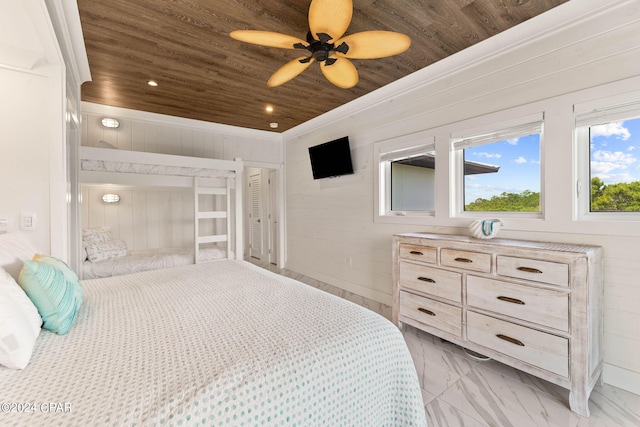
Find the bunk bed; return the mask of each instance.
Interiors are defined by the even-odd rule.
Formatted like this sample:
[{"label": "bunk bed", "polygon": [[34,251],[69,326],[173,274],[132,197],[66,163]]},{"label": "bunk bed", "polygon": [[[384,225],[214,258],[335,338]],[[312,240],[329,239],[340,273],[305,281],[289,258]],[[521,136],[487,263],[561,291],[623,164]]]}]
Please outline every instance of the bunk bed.
[{"label": "bunk bed", "polygon": [[[230,160],[211,159],[81,146],[79,183],[93,185],[112,184],[125,186],[175,188],[191,188],[193,192],[194,231],[193,248],[158,248],[128,251],[125,256],[106,256],[98,260],[87,259],[86,248],[91,242],[82,242],[85,250],[79,252],[85,254],[81,263],[83,278],[98,278],[156,269],[173,267],[224,258],[242,259],[243,253],[242,224],[242,178],[243,164],[240,159]],[[225,202],[215,204],[215,208],[203,209],[200,196],[217,197]],[[209,235],[202,224],[206,222],[217,225],[208,227]],[[226,225],[221,228],[220,219]]]}]

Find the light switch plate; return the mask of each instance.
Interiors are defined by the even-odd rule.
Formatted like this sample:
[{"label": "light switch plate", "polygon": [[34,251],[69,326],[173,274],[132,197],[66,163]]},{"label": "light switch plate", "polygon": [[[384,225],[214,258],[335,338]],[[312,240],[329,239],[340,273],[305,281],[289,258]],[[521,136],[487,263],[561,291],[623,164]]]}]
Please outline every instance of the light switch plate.
[{"label": "light switch plate", "polygon": [[20,229],[23,230],[27,231],[36,230],[36,214],[34,213],[28,213],[22,212],[24,213],[20,213]]}]

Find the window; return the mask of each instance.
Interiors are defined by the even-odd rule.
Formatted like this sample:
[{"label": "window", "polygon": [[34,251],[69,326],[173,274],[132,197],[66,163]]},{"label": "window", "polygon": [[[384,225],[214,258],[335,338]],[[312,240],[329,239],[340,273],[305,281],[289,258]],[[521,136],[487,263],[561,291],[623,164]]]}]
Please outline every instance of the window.
[{"label": "window", "polygon": [[578,200],[583,215],[595,214],[606,219],[608,214],[617,214],[616,218],[629,218],[640,211],[640,163],[637,156],[640,151],[640,104],[635,103],[608,109],[599,109],[578,115],[576,119],[579,167]]},{"label": "window", "polygon": [[542,214],[541,185],[541,153],[543,118],[541,113],[506,123],[496,129],[496,125],[452,135],[457,161],[458,212],[512,212]]},{"label": "window", "polygon": [[376,161],[379,166],[378,171],[379,192],[376,200],[377,208],[377,217],[432,216],[435,208],[435,177],[436,157],[433,137],[423,137],[414,135],[377,143],[375,149]]}]

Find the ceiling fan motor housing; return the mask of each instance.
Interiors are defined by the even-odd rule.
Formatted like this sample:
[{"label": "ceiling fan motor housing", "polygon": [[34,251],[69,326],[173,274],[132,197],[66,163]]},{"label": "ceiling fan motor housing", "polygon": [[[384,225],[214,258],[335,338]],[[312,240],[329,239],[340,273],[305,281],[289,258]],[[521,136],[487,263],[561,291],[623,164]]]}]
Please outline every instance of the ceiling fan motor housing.
[{"label": "ceiling fan motor housing", "polygon": [[307,34],[307,41],[309,45],[305,46],[300,43],[294,45],[295,48],[303,48],[311,52],[311,57],[308,59],[300,61],[308,62],[312,56],[312,58],[320,62],[326,62],[326,65],[331,65],[337,60],[334,58],[330,58],[330,54],[335,51],[345,54],[349,48],[347,44],[343,42],[337,48],[334,43],[329,43],[329,40],[333,40],[331,36],[325,33],[317,33],[318,39],[315,39],[309,30]]}]

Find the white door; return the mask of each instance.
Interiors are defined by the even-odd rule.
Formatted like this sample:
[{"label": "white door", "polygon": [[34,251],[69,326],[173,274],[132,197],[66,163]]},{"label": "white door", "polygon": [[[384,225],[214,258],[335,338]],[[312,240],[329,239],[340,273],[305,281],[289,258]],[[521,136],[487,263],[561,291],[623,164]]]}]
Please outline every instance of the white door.
[{"label": "white door", "polygon": [[277,265],[278,259],[278,222],[277,185],[277,176],[275,170],[270,170],[268,182],[269,184],[269,212],[268,216],[269,220],[269,263]]},{"label": "white door", "polygon": [[261,211],[261,188],[260,184],[261,180],[261,174],[250,175],[249,182],[250,205],[249,214],[250,233],[249,250],[249,255],[254,258],[261,259],[262,249],[262,234]]}]

